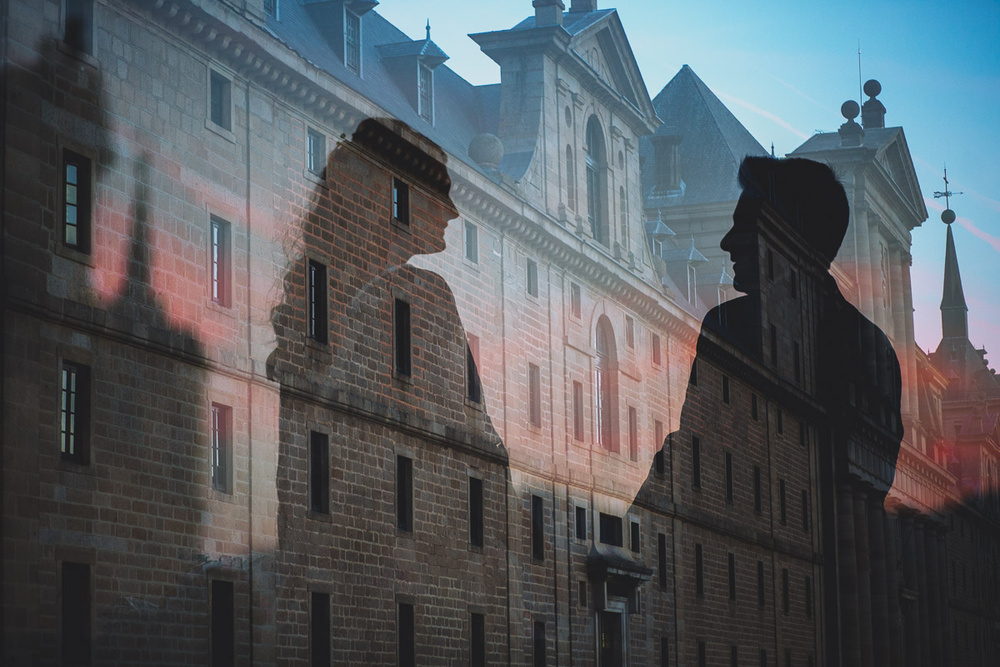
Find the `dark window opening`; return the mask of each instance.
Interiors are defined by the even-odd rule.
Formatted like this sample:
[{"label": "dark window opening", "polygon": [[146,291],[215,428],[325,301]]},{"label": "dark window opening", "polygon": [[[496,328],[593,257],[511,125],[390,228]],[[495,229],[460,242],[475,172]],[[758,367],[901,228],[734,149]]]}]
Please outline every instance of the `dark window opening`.
[{"label": "dark window opening", "polygon": [[734,491],[733,468],[733,460],[732,453],[726,451],[725,456],[726,491],[726,502],[731,505],[734,501]]},{"label": "dark window opening", "polygon": [[805,423],[800,422],[799,427],[799,442],[802,447],[807,446],[807,431]]},{"label": "dark window opening", "polygon": [[761,649],[759,653],[759,667],[767,667],[767,653],[765,649]]},{"label": "dark window opening", "polygon": [[794,269],[790,269],[789,274],[789,286],[790,296],[794,299],[798,299],[798,274]]},{"label": "dark window opening", "polygon": [[585,507],[577,506],[575,509],[575,532],[577,540],[587,540],[587,511]]},{"label": "dark window opening", "polygon": [[703,552],[703,548],[701,544],[695,544],[695,562],[696,584],[696,594],[699,598],[704,597],[704,575]]},{"label": "dark window opening", "polygon": [[774,256],[772,250],[768,249],[766,252],[767,276],[770,280],[774,278]]},{"label": "dark window opening", "polygon": [[584,440],[584,407],[583,386],[581,382],[573,381],[573,423],[574,439],[578,441]]},{"label": "dark window opening", "polygon": [[763,561],[757,561],[757,582],[758,606],[761,608],[765,607],[766,602],[765,593],[765,573]]},{"label": "dark window opening", "polygon": [[789,587],[790,587],[789,580],[789,573],[788,569],[782,569],[782,612],[788,615],[790,606],[789,601],[790,594]]},{"label": "dark window opening", "polygon": [[329,514],[329,494],[330,474],[329,451],[329,438],[327,434],[313,431],[310,435],[310,462],[309,475],[310,507],[311,511],[323,514]]},{"label": "dark window opening", "polygon": [[628,409],[628,424],[629,430],[628,434],[629,442],[629,450],[630,460],[634,461],[638,461],[638,423],[637,412],[635,408],[630,406]]},{"label": "dark window opening", "polygon": [[63,245],[87,254],[90,250],[92,181],[91,183],[91,160],[83,156],[68,150],[63,150],[63,178],[64,210],[62,218],[63,224]]},{"label": "dark window opening", "polygon": [[802,516],[802,526],[803,530],[808,532],[810,527],[809,504],[809,497],[807,489],[801,492]]},{"label": "dark window opening", "polygon": [[623,522],[621,517],[616,516],[604,513],[599,513],[600,543],[619,547],[623,547]]},{"label": "dark window opening", "polygon": [[469,334],[467,338],[466,365],[466,387],[467,391],[466,395],[469,401],[477,404],[482,403],[482,386],[477,361],[479,357],[479,337]]},{"label": "dark window opening", "polygon": [[640,535],[640,523],[632,521],[634,522],[630,522],[630,550],[635,553],[639,554],[641,550]]},{"label": "dark window opening", "polygon": [[751,394],[751,415],[752,419],[756,421],[759,417],[758,402],[758,398],[756,394]]},{"label": "dark window opening", "polygon": [[485,615],[477,613],[470,613],[470,628],[471,632],[470,641],[470,663],[471,667],[485,667],[486,661]]},{"label": "dark window opening", "polygon": [[411,311],[409,303],[397,298],[394,302],[394,331],[393,344],[395,372],[403,376],[410,376],[412,371],[411,360]]},{"label": "dark window opening", "polygon": [[578,587],[578,605],[583,608],[588,608],[587,593],[587,584],[585,580],[580,580]]},{"label": "dark window opening", "polygon": [[730,667],[738,667],[738,647],[735,645],[731,645],[730,650]]},{"label": "dark window opening", "polygon": [[698,363],[696,358],[692,363],[689,380],[689,384],[693,386],[698,386]]},{"label": "dark window opening", "polygon": [[63,663],[69,665],[91,665],[91,598],[90,565],[70,562],[62,562],[61,599],[62,653]]},{"label": "dark window opening", "polygon": [[707,649],[705,641],[698,641],[697,645],[698,653],[698,667],[707,667]]},{"label": "dark window opening", "polygon": [[211,647],[211,667],[233,667],[235,663],[235,616],[234,583],[229,581],[211,580],[211,608],[210,625]]},{"label": "dark window opening", "polygon": [[94,30],[93,13],[93,0],[65,0],[64,32],[63,39],[64,43],[79,52],[93,55],[93,34]]},{"label": "dark window opening", "polygon": [[310,667],[329,667],[331,663],[331,620],[330,597],[329,593],[312,592],[310,604]]},{"label": "dark window opening", "polygon": [[327,306],[327,266],[313,260],[309,260],[307,265],[308,277],[307,287],[308,291],[308,334],[310,338],[320,343],[326,343],[328,339]]},{"label": "dark window opening", "polygon": [[532,425],[537,427],[541,427],[541,400],[540,371],[539,367],[533,364],[529,364],[528,370],[529,408],[529,420]]},{"label": "dark window opening", "polygon": [[434,100],[433,77],[433,71],[427,66],[422,63],[418,64],[418,95],[419,115],[425,120],[433,123]]},{"label": "dark window opening", "polygon": [[399,667],[415,667],[415,618],[414,605],[407,603],[398,603],[397,655]]},{"label": "dark window opening", "polygon": [[692,437],[692,473],[693,479],[692,483],[694,488],[699,489],[701,488],[701,462],[700,439],[697,437]]},{"label": "dark window opening", "polygon": [[730,403],[730,385],[728,376],[722,375],[722,397],[723,403],[728,404]]},{"label": "dark window opening", "polygon": [[754,509],[755,513],[761,513],[762,509],[762,492],[761,471],[760,467],[755,465],[753,472]]},{"label": "dark window opening", "polygon": [[530,258],[526,260],[526,287],[528,295],[535,297],[538,297],[538,270],[537,263]]},{"label": "dark window opening", "polygon": [[475,477],[469,477],[469,527],[470,533],[469,538],[471,546],[482,547],[484,544],[484,505],[483,480]]},{"label": "dark window opening", "polygon": [[413,498],[412,459],[398,454],[396,461],[396,500],[397,526],[400,531],[413,532]]},{"label": "dark window opening", "polygon": [[532,495],[531,500],[531,537],[532,557],[536,560],[543,560],[545,551],[544,538],[544,529],[543,500],[540,496]]},{"label": "dark window opening", "polygon": [[311,128],[307,132],[307,169],[311,172],[318,175],[323,175],[326,165],[326,137],[321,133]]},{"label": "dark window opening", "polygon": [[410,219],[409,214],[409,189],[407,184],[395,177],[392,186],[392,211],[393,219],[402,224],[409,224]]},{"label": "dark window opening", "polygon": [[231,468],[232,456],[232,408],[218,403],[211,403],[211,445],[212,449],[211,454],[212,483],[213,489],[225,493],[232,493],[232,472]]},{"label": "dark window opening", "polygon": [[212,301],[222,306],[227,307],[231,305],[231,228],[229,223],[213,216],[210,222],[210,230],[211,290],[211,297]]},{"label": "dark window opening", "polygon": [[541,621],[534,621],[533,626],[533,663],[534,667],[546,667],[547,663],[546,650],[546,644],[545,623]]},{"label": "dark window opening", "polygon": [[63,459],[81,464],[89,464],[89,426],[90,404],[90,369],[86,366],[64,361],[61,370],[60,411],[60,439],[61,455]]},{"label": "dark window opening", "polygon": [[779,482],[779,501],[780,521],[783,525],[787,523],[787,512],[786,489],[785,480],[781,479]]},{"label": "dark window opening", "polygon": [[660,590],[667,590],[668,581],[667,562],[667,558],[666,537],[664,533],[659,533],[657,539],[658,573],[658,584]]},{"label": "dark window opening", "polygon": [[783,413],[779,408],[776,412],[776,429],[778,434],[783,434]]},{"label": "dark window opening", "polygon": [[660,667],[669,667],[670,663],[669,652],[669,641],[667,637],[661,637],[660,646]]},{"label": "dark window opening", "polygon": [[229,78],[214,70],[210,70],[210,119],[212,123],[228,131],[232,129],[231,122],[231,90],[232,84]]},{"label": "dark window opening", "polygon": [[736,601],[736,578],[735,555],[732,553],[728,553],[728,573],[729,595],[729,601]]},{"label": "dark window opening", "polygon": [[800,346],[798,342],[793,342],[793,370],[794,380],[797,382],[801,381],[801,357]]},{"label": "dark window opening", "polygon": [[777,366],[778,362],[778,348],[777,327],[773,323],[770,327],[770,356],[772,365]]}]

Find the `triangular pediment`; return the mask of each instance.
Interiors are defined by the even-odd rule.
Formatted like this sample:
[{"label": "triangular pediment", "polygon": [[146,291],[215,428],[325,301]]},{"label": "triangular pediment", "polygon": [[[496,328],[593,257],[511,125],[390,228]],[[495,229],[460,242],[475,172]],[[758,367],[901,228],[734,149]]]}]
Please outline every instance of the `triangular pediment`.
[{"label": "triangular pediment", "polygon": [[595,75],[604,83],[628,101],[645,115],[653,115],[652,104],[629,43],[616,11],[601,12],[602,16],[577,32],[573,33],[570,48],[587,63]]},{"label": "triangular pediment", "polygon": [[878,147],[876,154],[876,158],[904,198],[921,219],[926,219],[927,213],[917,177],[903,132],[901,128],[887,141]]}]

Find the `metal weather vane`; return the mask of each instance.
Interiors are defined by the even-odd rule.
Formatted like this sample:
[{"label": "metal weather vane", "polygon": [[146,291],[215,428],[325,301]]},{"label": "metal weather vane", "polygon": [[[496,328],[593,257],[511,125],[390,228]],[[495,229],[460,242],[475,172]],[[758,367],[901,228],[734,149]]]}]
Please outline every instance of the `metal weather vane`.
[{"label": "metal weather vane", "polygon": [[945,186],[944,191],[935,191],[932,196],[936,199],[943,197],[946,199],[946,209],[942,212],[941,217],[942,221],[946,224],[951,224],[955,219],[955,213],[950,208],[950,197],[963,194],[963,192],[955,192],[949,190],[949,182],[947,176],[947,169],[945,165],[943,178]]}]

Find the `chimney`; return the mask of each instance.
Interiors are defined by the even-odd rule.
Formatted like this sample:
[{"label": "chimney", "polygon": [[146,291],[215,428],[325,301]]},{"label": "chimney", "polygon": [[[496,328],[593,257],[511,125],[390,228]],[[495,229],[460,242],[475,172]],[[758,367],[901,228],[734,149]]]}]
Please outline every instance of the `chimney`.
[{"label": "chimney", "polygon": [[563,13],[565,6],[562,0],[533,0],[533,6],[535,9],[535,23],[536,27],[556,25],[562,25],[563,21]]},{"label": "chimney", "polygon": [[570,12],[590,12],[597,11],[597,0],[571,0],[571,7]]},{"label": "chimney", "polygon": [[854,119],[858,116],[860,109],[858,103],[852,100],[845,101],[841,108],[841,112],[846,121],[838,130],[841,140],[841,145],[845,147],[861,146],[864,136],[864,129]]},{"label": "chimney", "polygon": [[663,194],[669,192],[677,192],[680,188],[680,172],[679,147],[682,137],[675,135],[653,135],[651,139],[654,149],[655,181],[655,194]]},{"label": "chimney", "polygon": [[884,106],[876,97],[881,91],[881,85],[877,80],[871,79],[865,83],[863,89],[865,94],[869,96],[869,100],[863,103],[861,114],[862,116],[862,125],[865,129],[884,128],[884,118],[886,110]]}]

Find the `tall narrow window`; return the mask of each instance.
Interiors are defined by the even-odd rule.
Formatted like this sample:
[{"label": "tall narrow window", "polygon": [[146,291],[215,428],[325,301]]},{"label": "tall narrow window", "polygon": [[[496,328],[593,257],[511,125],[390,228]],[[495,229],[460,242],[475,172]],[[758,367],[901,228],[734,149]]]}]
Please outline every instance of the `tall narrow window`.
[{"label": "tall narrow window", "polygon": [[652,363],[658,366],[661,362],[661,347],[659,335],[654,333],[651,336]]},{"label": "tall narrow window", "polygon": [[793,342],[793,372],[794,380],[798,383],[801,379],[801,359],[800,344],[797,342]]},{"label": "tall narrow window", "polygon": [[264,0],[264,4],[263,8],[265,13],[270,17],[277,18],[278,8],[278,0]]},{"label": "tall narrow window", "polygon": [[692,436],[692,486],[697,489],[701,488],[701,462],[700,439],[696,436]]},{"label": "tall narrow window", "polygon": [[698,361],[696,357],[692,362],[692,364],[689,379],[689,384],[693,386],[698,386]]},{"label": "tall narrow window", "polygon": [[470,613],[470,667],[486,667],[486,662],[485,615],[480,613]]},{"label": "tall narrow window", "polygon": [[90,564],[63,562],[61,574],[62,658],[65,665],[91,665],[91,597]]},{"label": "tall narrow window", "polygon": [[394,177],[392,187],[392,211],[393,219],[402,224],[409,224],[410,218],[409,213],[409,189],[408,184],[397,178]]},{"label": "tall narrow window", "polygon": [[660,658],[659,667],[669,667],[670,663],[669,644],[669,638],[663,635],[660,642]]},{"label": "tall narrow window", "polygon": [[729,595],[729,601],[736,601],[736,577],[735,554],[729,552],[728,557],[728,573]]},{"label": "tall narrow window", "polygon": [[789,614],[789,600],[790,594],[789,587],[789,572],[787,568],[782,568],[782,610],[784,614]]},{"label": "tall narrow window", "polygon": [[211,597],[210,602],[211,609],[210,622],[211,654],[211,667],[233,667],[235,663],[235,612],[234,585],[232,581],[212,580],[210,592]]},{"label": "tall narrow window", "polygon": [[570,312],[573,317],[580,318],[582,314],[582,302],[581,289],[578,284],[572,283],[571,286],[571,303]]},{"label": "tall narrow window", "polygon": [[583,386],[581,382],[573,381],[573,423],[574,439],[581,442],[584,438],[584,407]]},{"label": "tall narrow window", "polygon": [[812,589],[812,581],[810,576],[806,576],[804,580],[804,587],[805,613],[807,618],[811,619],[813,614]]},{"label": "tall narrow window", "polygon": [[621,517],[601,512],[599,516],[600,542],[612,546],[623,547],[623,530],[622,519]]},{"label": "tall narrow window", "polygon": [[765,593],[765,570],[763,561],[757,561],[757,582],[758,606],[761,608],[765,607],[766,602]]},{"label": "tall narrow window", "polygon": [[64,30],[63,39],[64,43],[79,52],[93,55],[93,34],[94,30],[93,15],[93,0],[65,0]]},{"label": "tall narrow window", "polygon": [[595,393],[597,401],[597,430],[600,445],[605,449],[614,452],[618,452],[617,433],[617,390],[615,372],[616,359],[613,344],[613,334],[608,318],[602,318],[598,323],[596,333],[596,346],[597,358],[596,362]]},{"label": "tall narrow window", "polygon": [[89,463],[90,368],[86,366],[64,361],[61,370],[60,411],[60,444],[62,458],[76,463],[85,464]]},{"label": "tall narrow window", "polygon": [[730,667],[738,667],[738,645],[731,645],[730,650]]},{"label": "tall narrow window", "polygon": [[412,459],[398,454],[396,460],[396,504],[397,526],[400,531],[413,532],[413,490]]},{"label": "tall narrow window", "polygon": [[230,224],[222,219],[212,216],[210,222],[210,229],[211,291],[211,300],[220,305],[228,307],[231,303],[231,251]]},{"label": "tall narrow window", "polygon": [[311,339],[321,343],[326,343],[328,339],[327,308],[327,267],[317,261],[309,260],[307,266],[307,279],[308,299],[307,304],[308,334]]},{"label": "tall narrow window", "polygon": [[470,402],[477,403],[482,403],[482,387],[479,373],[477,360],[479,357],[480,342],[478,337],[468,333],[467,338],[466,371],[467,397]]},{"label": "tall narrow window", "polygon": [[807,445],[807,428],[805,422],[799,422],[799,444],[804,447]]},{"label": "tall narrow window", "polygon": [[789,269],[789,292],[792,299],[798,299],[798,273],[793,269]]},{"label": "tall narrow window", "polygon": [[576,204],[576,180],[574,160],[574,154],[571,147],[567,146],[565,151],[567,194],[567,204],[570,209],[575,211],[577,207]]},{"label": "tall narrow window", "polygon": [[484,544],[484,507],[483,480],[475,477],[469,477],[469,540],[471,545],[477,547],[482,547]]},{"label": "tall narrow window", "polygon": [[344,62],[346,67],[356,74],[360,74],[361,62],[361,17],[353,12],[345,8],[344,23]]},{"label": "tall narrow window", "polygon": [[91,160],[70,150],[63,150],[63,187],[64,191],[63,244],[68,247],[86,253],[90,251],[91,221]]},{"label": "tall narrow window", "polygon": [[212,483],[213,489],[225,493],[232,493],[232,408],[218,403],[212,403],[211,408],[212,430],[211,435],[212,453]]},{"label": "tall narrow window", "polygon": [[429,67],[422,63],[418,64],[418,111],[420,116],[429,122],[433,122],[433,106],[434,102],[433,91],[433,72]]},{"label": "tall narrow window", "polygon": [[770,333],[770,352],[771,362],[773,366],[777,367],[778,363],[778,337],[776,325],[771,324],[769,329]]},{"label": "tall narrow window", "polygon": [[625,321],[625,333],[626,345],[630,348],[634,348],[634,319],[630,316],[626,316]]},{"label": "tall narrow window", "polygon": [[701,544],[695,544],[695,564],[696,586],[696,594],[699,598],[704,596],[704,575],[703,552],[703,548]]},{"label": "tall narrow window", "polygon": [[546,646],[546,640],[545,623],[541,621],[533,621],[533,667],[547,667]]},{"label": "tall narrow window", "polygon": [[705,641],[701,640],[697,641],[698,663],[698,667],[707,667],[707,647]]},{"label": "tall narrow window", "polygon": [[529,363],[528,368],[528,384],[529,420],[532,425],[537,427],[541,427],[541,398],[540,375],[540,370],[538,366]]},{"label": "tall narrow window", "polygon": [[654,459],[654,474],[662,477],[665,473],[665,459],[664,446],[663,423],[657,419],[654,423],[654,446],[655,450]]},{"label": "tall narrow window", "polygon": [[778,434],[783,434],[783,412],[779,409],[777,409],[776,414],[776,429]]},{"label": "tall narrow window", "polygon": [[210,102],[210,119],[212,123],[223,129],[228,131],[232,129],[231,122],[231,88],[232,84],[230,78],[210,68],[209,92]]},{"label": "tall narrow window", "polygon": [[394,367],[397,374],[404,376],[411,376],[411,315],[409,303],[397,298],[394,302],[393,322],[394,328],[393,344],[394,358]]},{"label": "tall narrow window", "polygon": [[604,173],[606,162],[606,155],[603,134],[596,116],[592,116],[588,122],[586,133],[586,144],[585,149],[586,165],[587,212],[591,232],[594,240],[604,245],[609,243],[605,208],[606,198],[605,192]]},{"label": "tall narrow window", "polygon": [[544,560],[544,529],[543,500],[540,496],[531,495],[531,537],[532,557],[536,560]]},{"label": "tall narrow window", "polygon": [[397,607],[397,658],[399,667],[415,667],[415,616],[413,604],[400,602]]},{"label": "tall narrow window", "polygon": [[526,261],[526,286],[527,292],[530,296],[537,297],[538,295],[538,270],[537,263],[529,257]]},{"label": "tall narrow window", "polygon": [[760,466],[755,465],[753,471],[754,511],[758,514],[762,512],[762,491],[761,470]]},{"label": "tall narrow window", "polygon": [[722,381],[722,400],[724,404],[730,404],[730,384],[728,376],[723,375],[721,379]]},{"label": "tall narrow window", "polygon": [[657,537],[658,577],[658,585],[660,590],[667,590],[668,578],[667,563],[666,535],[660,532]]},{"label": "tall narrow window", "polygon": [[641,534],[640,523],[636,521],[630,521],[630,550],[637,554],[641,552]]},{"label": "tall narrow window", "polygon": [[637,412],[634,407],[629,406],[628,410],[629,442],[629,454],[632,461],[638,461],[638,423]]},{"label": "tall narrow window", "polygon": [[785,648],[785,667],[792,667],[792,653],[791,649]]},{"label": "tall narrow window", "polygon": [[809,499],[808,490],[803,490],[801,494],[802,529],[808,533],[810,526]]},{"label": "tall narrow window", "polygon": [[758,420],[759,416],[758,403],[758,398],[755,393],[751,395],[751,416],[754,421]]},{"label": "tall narrow window", "polygon": [[329,514],[329,478],[330,474],[329,453],[329,438],[328,434],[312,431],[310,435],[310,454],[309,481],[310,507],[311,511],[323,514]]},{"label": "tall narrow window", "polygon": [[479,263],[479,251],[478,228],[476,225],[466,220],[464,224],[465,236],[465,255],[466,259],[473,263]]},{"label": "tall narrow window", "polygon": [[307,169],[311,172],[318,175],[322,175],[326,165],[326,136],[316,130],[309,128],[307,131]]},{"label": "tall narrow window", "polygon": [[627,208],[627,200],[624,186],[620,186],[619,193],[619,218],[621,246],[627,252],[629,248],[628,221]]},{"label": "tall narrow window", "polygon": [[759,654],[759,667],[767,667],[767,653],[766,649],[760,649]]},{"label": "tall narrow window", "polygon": [[587,511],[585,507],[579,506],[575,506],[575,531],[577,539],[583,541],[587,540],[588,531],[587,530]]},{"label": "tall narrow window", "polygon": [[772,249],[767,249],[766,254],[766,258],[767,276],[770,280],[774,278],[774,257]]},{"label": "tall narrow window", "polygon": [[331,663],[331,651],[330,640],[331,620],[330,597],[328,593],[317,592],[313,591],[310,596],[310,667],[329,667]]},{"label": "tall narrow window", "polygon": [[785,480],[781,479],[779,481],[779,500],[780,522],[784,525],[787,521],[787,508],[786,489]]},{"label": "tall narrow window", "polygon": [[732,504],[734,500],[733,460],[732,453],[727,451],[725,455],[726,502]]}]

